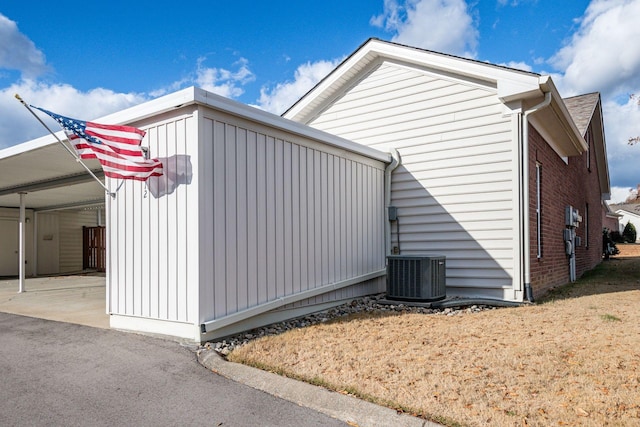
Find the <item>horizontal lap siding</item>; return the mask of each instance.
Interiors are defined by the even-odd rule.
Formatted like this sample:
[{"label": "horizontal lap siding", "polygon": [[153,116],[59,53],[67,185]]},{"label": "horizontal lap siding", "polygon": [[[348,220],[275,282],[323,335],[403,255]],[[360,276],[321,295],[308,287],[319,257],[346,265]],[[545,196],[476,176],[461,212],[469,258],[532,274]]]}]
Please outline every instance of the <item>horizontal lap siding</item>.
[{"label": "horizontal lap siding", "polygon": [[514,202],[513,135],[511,118],[503,115],[502,105],[493,90],[387,63],[376,69],[308,124],[317,128],[383,151],[395,146],[401,155],[401,166],[393,173],[392,204],[398,207],[399,223],[392,225],[393,245],[398,245],[403,254],[416,254],[421,252],[440,253],[447,256],[447,287],[478,289],[499,289],[512,287],[514,274]]},{"label": "horizontal lap siding", "polygon": [[59,273],[67,273],[81,271],[83,268],[83,226],[94,226],[98,225],[98,215],[97,210],[68,210],[58,212],[59,244]]},{"label": "horizontal lap siding", "polygon": [[[221,114],[203,118],[203,161],[211,167],[205,172],[202,191],[201,222],[211,221],[203,227],[201,263],[203,270],[203,286],[200,305],[203,321],[216,319],[281,298],[385,268],[383,198],[384,164],[338,150],[322,144]],[[370,281],[305,300],[299,304],[307,305],[339,300],[380,291],[380,281]]]},{"label": "horizontal lap siding", "polygon": [[[191,183],[177,185],[172,192],[156,198],[143,182],[127,180],[108,204],[109,220],[107,227],[110,249],[109,272],[110,311],[115,314],[181,322],[193,323],[197,315],[197,306],[192,303],[197,296],[198,278],[197,265],[198,231],[197,216],[197,137],[194,118],[191,114],[156,122],[141,128],[148,131],[141,145],[150,146],[150,156],[168,160],[162,177],[149,179],[159,179],[161,186],[170,185],[172,181],[180,182],[175,173],[178,164],[175,155],[187,155],[194,174]],[[112,191],[120,185],[120,180],[107,180]]]}]

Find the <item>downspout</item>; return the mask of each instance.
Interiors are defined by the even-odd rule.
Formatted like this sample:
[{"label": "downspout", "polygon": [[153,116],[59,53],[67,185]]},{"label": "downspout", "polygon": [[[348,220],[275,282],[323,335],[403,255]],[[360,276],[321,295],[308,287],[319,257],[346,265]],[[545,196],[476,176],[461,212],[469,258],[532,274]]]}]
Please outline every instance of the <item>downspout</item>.
[{"label": "downspout", "polygon": [[392,173],[400,163],[400,159],[398,151],[394,148],[390,148],[390,153],[392,157],[392,162],[385,168],[385,201],[384,199],[385,210],[384,214],[385,220],[385,257],[391,254],[391,225],[389,219],[389,208],[391,204],[391,193]]},{"label": "downspout", "polygon": [[523,181],[522,193],[523,202],[522,206],[523,210],[522,214],[523,220],[523,230],[524,234],[523,238],[524,254],[523,260],[524,264],[524,287],[526,300],[534,303],[533,291],[531,285],[531,266],[530,243],[530,233],[529,180],[529,143],[528,116],[549,105],[551,101],[551,92],[545,92],[545,99],[540,103],[526,110],[523,115],[523,139],[522,143],[523,151],[523,169],[521,174]]}]

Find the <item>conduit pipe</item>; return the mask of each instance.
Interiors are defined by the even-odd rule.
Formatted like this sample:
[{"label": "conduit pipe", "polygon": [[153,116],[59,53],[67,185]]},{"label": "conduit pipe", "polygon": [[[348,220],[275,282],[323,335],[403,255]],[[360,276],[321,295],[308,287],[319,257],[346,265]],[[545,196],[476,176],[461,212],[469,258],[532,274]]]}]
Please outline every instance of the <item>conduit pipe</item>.
[{"label": "conduit pipe", "polygon": [[385,170],[385,200],[384,198],[385,211],[384,215],[385,221],[385,251],[386,255],[391,255],[391,225],[389,219],[389,208],[391,204],[391,194],[392,172],[400,165],[400,158],[399,153],[395,148],[391,148],[390,153],[392,160]]},{"label": "conduit pipe", "polygon": [[523,118],[522,147],[523,151],[522,158],[522,171],[521,175],[523,183],[522,188],[522,201],[523,241],[523,253],[524,285],[525,297],[530,302],[534,302],[533,292],[531,286],[531,266],[530,243],[530,223],[529,182],[529,126],[528,117],[537,111],[548,106],[552,100],[551,92],[545,92],[545,99],[540,103],[524,111]]}]

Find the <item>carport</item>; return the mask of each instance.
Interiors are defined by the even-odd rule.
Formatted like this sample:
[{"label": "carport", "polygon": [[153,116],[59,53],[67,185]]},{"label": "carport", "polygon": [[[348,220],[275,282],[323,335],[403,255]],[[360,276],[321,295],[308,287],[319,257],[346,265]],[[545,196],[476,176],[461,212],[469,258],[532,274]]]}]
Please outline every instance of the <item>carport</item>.
[{"label": "carport", "polygon": [[[76,258],[85,256],[78,248],[78,236],[74,236],[73,250],[59,244],[59,236],[65,233],[65,229],[56,223],[52,225],[51,218],[64,217],[67,223],[75,218],[89,217],[99,225],[106,223],[102,218],[105,202],[105,190],[69,154],[51,135],[0,150],[0,276],[5,276],[0,282],[0,310],[39,317],[44,311],[55,312],[57,307],[61,309],[62,317],[42,316],[49,319],[76,322],[70,316],[76,307],[77,316],[84,317],[83,311],[96,309],[96,291],[99,296],[99,314],[103,316],[106,328],[109,320],[104,308],[106,295],[104,274],[90,276],[57,276],[66,272],[56,264],[63,256]],[[86,164],[98,178],[103,179],[103,174],[100,164],[95,160],[86,160]],[[20,300],[13,297],[18,291],[29,291],[21,294]],[[58,132],[59,138],[64,139],[64,133]]]}]

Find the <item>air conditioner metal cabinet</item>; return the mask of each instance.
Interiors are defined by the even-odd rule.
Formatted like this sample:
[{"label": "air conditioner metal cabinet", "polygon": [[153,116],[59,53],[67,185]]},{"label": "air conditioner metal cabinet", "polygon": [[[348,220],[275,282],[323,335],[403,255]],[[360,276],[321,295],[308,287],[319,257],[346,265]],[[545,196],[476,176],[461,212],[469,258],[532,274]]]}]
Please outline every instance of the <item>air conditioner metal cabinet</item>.
[{"label": "air conditioner metal cabinet", "polygon": [[437,255],[421,255],[413,256],[393,255],[387,257],[387,299],[392,300],[425,302],[443,300],[446,296],[446,263],[445,256]]}]

